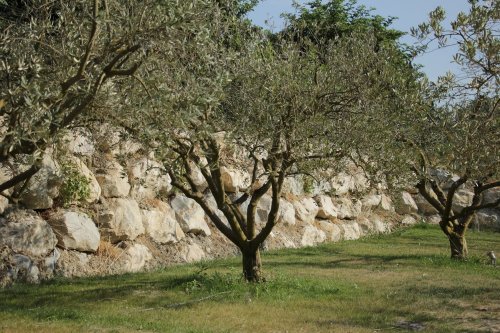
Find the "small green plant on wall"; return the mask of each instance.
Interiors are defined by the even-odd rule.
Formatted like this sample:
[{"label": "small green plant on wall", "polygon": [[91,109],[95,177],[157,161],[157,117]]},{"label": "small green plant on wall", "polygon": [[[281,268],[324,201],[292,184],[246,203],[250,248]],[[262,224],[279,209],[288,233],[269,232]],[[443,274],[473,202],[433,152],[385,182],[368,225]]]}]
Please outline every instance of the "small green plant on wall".
[{"label": "small green plant on wall", "polygon": [[61,185],[59,198],[63,206],[67,206],[73,203],[83,201],[87,199],[90,195],[90,180],[79,172],[77,165],[73,162],[67,159],[64,159],[60,162],[63,179],[62,187]]}]

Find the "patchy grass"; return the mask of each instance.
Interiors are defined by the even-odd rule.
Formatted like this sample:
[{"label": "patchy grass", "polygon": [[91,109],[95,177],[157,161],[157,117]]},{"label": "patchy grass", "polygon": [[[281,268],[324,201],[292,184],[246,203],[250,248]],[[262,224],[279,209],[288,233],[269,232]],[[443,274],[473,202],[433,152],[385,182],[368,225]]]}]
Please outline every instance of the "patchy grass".
[{"label": "patchy grass", "polygon": [[500,254],[500,235],[492,233],[470,233],[468,237],[471,257],[467,262],[450,261],[446,239],[436,227],[424,225],[398,231],[394,234],[309,248],[268,252],[263,255],[267,282],[255,285],[243,283],[240,276],[240,263],[238,258],[171,267],[150,273],[124,275],[100,278],[50,281],[37,286],[19,285],[0,291],[0,332],[192,332],[403,332],[415,331],[428,332],[500,332],[500,270],[486,264],[485,251],[493,250]]}]

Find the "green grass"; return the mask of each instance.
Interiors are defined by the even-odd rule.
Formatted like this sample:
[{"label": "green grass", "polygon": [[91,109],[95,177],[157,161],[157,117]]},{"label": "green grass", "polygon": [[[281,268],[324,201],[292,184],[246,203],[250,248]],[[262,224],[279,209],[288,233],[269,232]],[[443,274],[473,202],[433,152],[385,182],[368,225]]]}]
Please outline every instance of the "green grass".
[{"label": "green grass", "polygon": [[37,286],[18,284],[11,288],[0,291],[0,332],[207,332],[409,332],[411,325],[422,328],[422,332],[500,332],[500,270],[487,265],[484,253],[490,249],[500,253],[500,235],[492,233],[469,233],[468,241],[471,258],[466,262],[450,261],[446,239],[436,227],[422,225],[387,235],[367,238],[362,240],[323,245],[318,247],[267,252],[263,254],[266,283],[246,284],[241,280],[239,258],[171,267],[149,273],[72,280],[58,279]]}]

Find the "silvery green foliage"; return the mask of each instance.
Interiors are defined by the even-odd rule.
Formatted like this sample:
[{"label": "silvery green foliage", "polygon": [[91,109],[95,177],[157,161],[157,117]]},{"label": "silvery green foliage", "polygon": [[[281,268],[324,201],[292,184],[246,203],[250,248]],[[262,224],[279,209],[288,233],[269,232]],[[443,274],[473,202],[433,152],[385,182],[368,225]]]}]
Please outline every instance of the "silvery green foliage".
[{"label": "silvery green foliage", "polygon": [[127,85],[132,80],[142,83],[140,75],[148,72],[138,70],[148,66],[150,55],[157,54],[159,49],[166,54],[182,47],[183,38],[189,35],[193,21],[204,14],[195,8],[208,2],[203,0],[183,1],[170,0],[166,1],[153,0],[139,1],[92,0],[60,1],[37,0],[28,2],[20,1],[8,1],[0,6],[0,107],[2,131],[0,146],[0,162],[5,161],[20,154],[28,154],[35,161],[38,155],[61,136],[64,129],[83,125],[88,121],[105,119],[110,116],[109,109],[129,104]]}]

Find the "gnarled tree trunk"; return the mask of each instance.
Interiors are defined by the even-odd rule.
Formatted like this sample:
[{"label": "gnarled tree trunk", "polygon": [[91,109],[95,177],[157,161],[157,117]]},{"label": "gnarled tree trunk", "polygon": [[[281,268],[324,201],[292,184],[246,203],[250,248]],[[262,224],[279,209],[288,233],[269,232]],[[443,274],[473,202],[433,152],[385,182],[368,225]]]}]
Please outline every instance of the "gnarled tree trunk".
[{"label": "gnarled tree trunk", "polygon": [[466,258],[468,253],[467,243],[464,235],[462,235],[458,233],[452,233],[448,236],[450,244],[451,256],[452,259],[462,260]]},{"label": "gnarled tree trunk", "polygon": [[260,254],[259,249],[255,250],[249,249],[247,250],[242,250],[242,257],[243,271],[244,277],[247,282],[260,282],[262,279],[262,274],[261,270],[262,266]]}]

